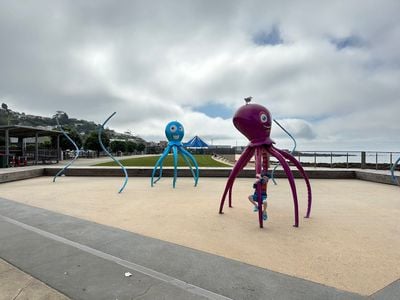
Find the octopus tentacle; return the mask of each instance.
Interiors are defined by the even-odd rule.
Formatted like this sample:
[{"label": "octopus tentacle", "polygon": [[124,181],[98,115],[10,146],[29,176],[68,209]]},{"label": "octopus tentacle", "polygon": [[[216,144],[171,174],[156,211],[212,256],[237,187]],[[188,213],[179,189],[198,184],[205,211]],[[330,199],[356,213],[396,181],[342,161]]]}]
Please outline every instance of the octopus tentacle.
[{"label": "octopus tentacle", "polygon": [[[257,194],[258,212],[259,222],[260,228],[263,228],[263,221],[262,198],[261,183],[259,182],[256,187]],[[261,174],[262,166],[262,149],[261,147],[257,147],[255,153],[255,168],[256,174]]]},{"label": "octopus tentacle", "polygon": [[262,200],[262,193],[261,184],[259,181],[256,186],[257,196],[258,211],[259,223],[260,228],[263,228],[263,217]]},{"label": "octopus tentacle", "polygon": [[173,154],[174,171],[173,174],[174,172],[173,183],[173,188],[175,188],[175,186],[177,178],[177,171],[178,159],[178,155],[177,146],[175,145],[172,146]]},{"label": "octopus tentacle", "polygon": [[[266,172],[268,171],[269,161],[269,156],[268,151],[266,146],[262,147],[257,148],[255,164],[256,172],[259,175],[262,171]],[[263,219],[262,198],[262,194],[261,183],[258,183],[256,187],[257,193],[258,214],[259,220],[259,224],[260,228],[263,228]]]},{"label": "octopus tentacle", "polygon": [[255,168],[256,174],[261,174],[262,166],[262,162],[261,147],[257,147],[255,153]]},{"label": "octopus tentacle", "polygon": [[[250,152],[246,153],[246,148],[244,151],[241,157],[245,155],[247,156],[243,158],[246,159],[244,160],[248,160],[247,161],[243,166],[238,172],[239,173],[247,164],[251,159],[251,158],[254,154],[255,148],[251,148],[254,149]],[[236,178],[236,175],[233,179],[232,183],[229,189],[229,207],[232,207],[232,191],[234,182]]]},{"label": "octopus tentacle", "polygon": [[[154,183],[158,182],[162,177],[163,167],[163,161],[168,155],[170,151],[171,148],[168,144],[167,146],[163,153],[162,154],[163,158],[160,162],[160,169],[158,178],[154,181]],[[156,166],[157,168],[157,163]]]},{"label": "octopus tentacle", "polygon": [[185,153],[183,152],[181,147],[176,148],[178,149],[178,153],[180,153],[188,166],[189,166],[189,168],[194,179],[195,179],[195,176],[192,166]]},{"label": "octopus tentacle", "polygon": [[232,196],[233,182],[231,186],[229,189],[229,195],[228,193],[229,201],[229,207],[232,208]]},{"label": "octopus tentacle", "polygon": [[299,223],[298,208],[298,204],[297,193],[293,175],[289,167],[289,166],[282,155],[277,151],[274,148],[270,147],[269,149],[268,147],[268,152],[278,159],[278,160],[282,166],[288,178],[290,185],[292,193],[294,203],[294,207],[295,221],[294,227],[298,227]]},{"label": "octopus tentacle", "polygon": [[185,159],[189,158],[189,159],[193,164],[196,170],[196,171],[195,175],[190,164],[191,163],[187,161],[188,165],[189,165],[192,172],[192,174],[194,178],[195,184],[194,186],[197,186],[198,181],[199,177],[199,170],[198,165],[196,160],[191,153],[182,147],[177,148],[180,150],[182,154]]},{"label": "octopus tentacle", "polygon": [[[161,178],[162,174],[162,165],[165,158],[169,153],[171,148],[170,144],[169,146],[168,144],[166,148],[156,163],[154,168],[153,169],[151,179],[151,184],[152,188],[154,183],[155,183]],[[156,172],[156,171],[159,166],[160,166],[160,171],[158,179],[156,179],[153,183],[154,176]]]},{"label": "octopus tentacle", "polygon": [[308,205],[307,212],[305,217],[308,218],[310,217],[312,202],[312,196],[311,187],[308,176],[307,175],[300,163],[290,154],[277,148],[273,147],[276,151],[280,153],[282,156],[288,160],[293,163],[300,172],[306,183],[308,194]]},{"label": "octopus tentacle", "polygon": [[219,212],[221,215],[223,212],[223,206],[225,201],[226,195],[231,188],[238,173],[244,168],[254,153],[254,149],[255,148],[247,146],[249,147],[246,147],[243,153],[240,157],[238,161],[237,161],[230,174],[227,182],[225,188],[223,195],[221,199],[220,207]]}]

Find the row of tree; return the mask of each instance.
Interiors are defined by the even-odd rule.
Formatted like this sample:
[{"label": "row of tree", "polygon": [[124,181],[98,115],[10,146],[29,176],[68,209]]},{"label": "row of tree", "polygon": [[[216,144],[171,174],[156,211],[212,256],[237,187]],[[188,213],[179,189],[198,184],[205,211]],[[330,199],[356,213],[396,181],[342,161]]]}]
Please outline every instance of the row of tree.
[{"label": "row of tree", "polygon": [[[116,140],[110,141],[110,136],[109,131],[105,130],[102,135],[101,139],[104,146],[113,152],[132,153],[136,151],[140,152],[145,150],[145,143],[136,143],[132,141],[128,140]],[[102,149],[98,139],[98,131],[93,131],[88,134],[84,140],[83,140],[81,136],[75,129],[70,127],[64,126],[63,129],[74,142],[75,142],[79,149],[83,149],[95,151],[99,154]],[[60,137],[60,148],[64,150],[69,149],[74,150],[74,146],[64,135]],[[52,145],[54,148],[56,144],[56,140],[55,136],[52,140]]]},{"label": "row of tree", "polygon": [[[80,120],[74,118],[70,118],[66,112],[62,111],[57,111],[55,115],[50,118],[40,116],[28,115],[11,110],[6,103],[2,103],[0,109],[0,125],[39,126],[47,126],[56,127],[58,122],[80,149],[91,150],[96,151],[98,155],[102,149],[98,140],[98,134],[97,132],[99,125],[92,121]],[[102,142],[108,149],[114,152],[132,153],[136,151],[140,152],[145,149],[145,140],[134,136],[129,131],[124,133],[119,133],[108,128],[103,131]],[[71,143],[65,136],[60,136],[60,148],[64,150],[70,149],[74,151],[74,147]],[[55,137],[51,140],[42,144],[41,147],[48,148],[55,148],[57,142]],[[0,145],[4,144],[4,138],[0,135]]]},{"label": "row of tree", "polygon": [[[80,146],[84,146],[82,142],[88,139],[91,132],[96,131],[100,125],[92,121],[82,120],[83,119],[70,118],[66,112],[62,111],[56,111],[56,114],[51,117],[47,117],[30,115],[11,110],[6,103],[2,103],[0,109],[0,125],[11,125],[30,126],[35,127],[39,126],[48,127],[54,127],[56,130],[57,124],[57,118],[60,125],[73,135],[74,135],[78,143],[81,143]],[[105,130],[112,139],[130,140],[134,139],[135,143],[145,143],[145,141],[139,137],[133,136],[131,132],[120,133],[110,129]]]}]

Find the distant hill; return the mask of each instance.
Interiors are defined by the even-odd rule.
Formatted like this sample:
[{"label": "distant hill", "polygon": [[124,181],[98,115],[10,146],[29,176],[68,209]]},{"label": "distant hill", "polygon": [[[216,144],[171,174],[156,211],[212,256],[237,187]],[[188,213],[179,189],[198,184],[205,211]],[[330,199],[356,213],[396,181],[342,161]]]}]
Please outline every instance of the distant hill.
[{"label": "distant hill", "polygon": [[[27,114],[14,111],[10,109],[4,102],[0,109],[0,125],[8,125],[6,124],[23,126],[44,127],[47,129],[57,129],[56,115],[58,118],[60,123],[64,127],[74,128],[82,137],[83,139],[91,133],[89,132],[97,131],[100,125],[92,121],[82,120],[74,118],[70,118],[64,111],[57,111],[55,115],[52,118]],[[121,133],[115,131],[111,129],[105,129],[111,139],[131,140],[137,143],[146,143],[146,141],[139,137],[133,135],[129,132]]]}]

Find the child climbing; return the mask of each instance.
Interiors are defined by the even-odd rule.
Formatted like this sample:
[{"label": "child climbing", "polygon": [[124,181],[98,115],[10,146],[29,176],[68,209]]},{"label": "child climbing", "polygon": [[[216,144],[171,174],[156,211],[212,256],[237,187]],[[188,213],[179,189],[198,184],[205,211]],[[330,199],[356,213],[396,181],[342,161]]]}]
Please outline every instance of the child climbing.
[{"label": "child climbing", "polygon": [[259,174],[256,175],[257,180],[254,182],[253,187],[255,190],[253,194],[248,196],[249,201],[251,202],[254,207],[254,212],[258,212],[257,188],[257,184],[260,183],[261,185],[261,194],[263,206],[263,218],[264,222],[268,218],[266,208],[267,210],[267,186],[269,178],[266,172],[262,172],[261,175]]}]

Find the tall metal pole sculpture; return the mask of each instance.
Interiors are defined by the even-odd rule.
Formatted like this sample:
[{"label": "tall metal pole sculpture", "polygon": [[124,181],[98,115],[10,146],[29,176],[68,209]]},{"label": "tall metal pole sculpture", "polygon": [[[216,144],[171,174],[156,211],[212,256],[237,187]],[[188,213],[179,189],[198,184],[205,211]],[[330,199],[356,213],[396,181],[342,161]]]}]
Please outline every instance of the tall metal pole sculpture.
[{"label": "tall metal pole sculpture", "polygon": [[118,193],[121,193],[124,189],[128,181],[128,175],[125,167],[116,159],[114,157],[111,153],[107,150],[102,142],[101,136],[104,129],[105,124],[117,113],[115,112],[109,116],[100,127],[98,131],[98,140],[103,151],[107,153],[107,155],[113,159],[122,169],[124,173],[125,177],[124,183],[123,184]]}]

